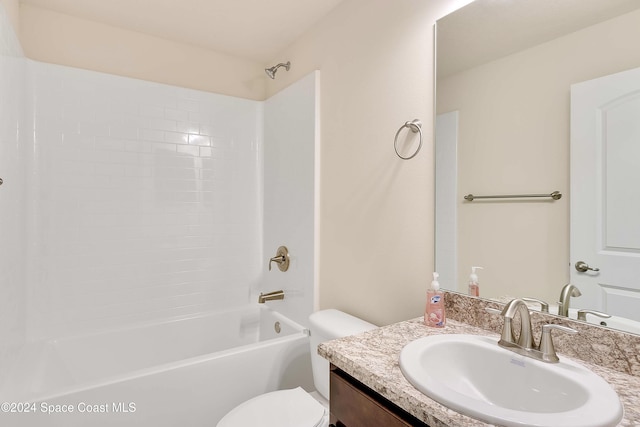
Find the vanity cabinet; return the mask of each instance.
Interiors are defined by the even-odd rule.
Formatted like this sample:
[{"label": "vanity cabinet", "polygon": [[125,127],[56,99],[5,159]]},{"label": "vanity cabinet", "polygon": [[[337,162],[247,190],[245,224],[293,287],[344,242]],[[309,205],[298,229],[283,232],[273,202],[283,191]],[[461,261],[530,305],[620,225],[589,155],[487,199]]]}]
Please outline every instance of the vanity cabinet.
[{"label": "vanity cabinet", "polygon": [[331,364],[330,379],[330,421],[332,426],[339,427],[428,427],[428,425],[414,417],[336,367]]}]

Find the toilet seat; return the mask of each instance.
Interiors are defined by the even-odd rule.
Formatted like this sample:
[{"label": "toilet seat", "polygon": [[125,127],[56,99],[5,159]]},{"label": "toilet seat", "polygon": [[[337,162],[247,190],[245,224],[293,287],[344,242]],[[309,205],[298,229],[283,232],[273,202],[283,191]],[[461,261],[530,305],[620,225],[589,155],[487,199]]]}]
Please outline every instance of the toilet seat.
[{"label": "toilet seat", "polygon": [[217,427],[241,427],[250,426],[273,427],[320,427],[326,418],[327,412],[324,406],[317,401],[301,388],[300,386],[294,389],[276,391],[257,396],[239,405],[224,416],[217,425]]}]

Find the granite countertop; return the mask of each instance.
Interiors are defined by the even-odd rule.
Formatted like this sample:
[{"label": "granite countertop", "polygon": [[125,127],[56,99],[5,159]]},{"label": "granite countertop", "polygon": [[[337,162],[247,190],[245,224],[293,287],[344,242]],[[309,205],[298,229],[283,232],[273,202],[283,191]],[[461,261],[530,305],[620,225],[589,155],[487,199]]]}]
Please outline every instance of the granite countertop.
[{"label": "granite countertop", "polygon": [[[318,348],[318,352],[331,363],[378,393],[432,427],[466,427],[491,425],[463,415],[436,402],[414,388],[402,375],[398,362],[400,350],[408,343],[424,336],[446,334],[469,334],[491,336],[500,339],[497,334],[453,320],[447,320],[447,326],[441,329],[426,327],[421,318],[398,323],[360,334],[323,343]],[[561,358],[565,357],[583,365],[604,378],[617,392],[624,406],[625,415],[619,426],[629,427],[640,426],[640,409],[637,398],[640,394],[640,378],[565,356],[559,353]]]}]

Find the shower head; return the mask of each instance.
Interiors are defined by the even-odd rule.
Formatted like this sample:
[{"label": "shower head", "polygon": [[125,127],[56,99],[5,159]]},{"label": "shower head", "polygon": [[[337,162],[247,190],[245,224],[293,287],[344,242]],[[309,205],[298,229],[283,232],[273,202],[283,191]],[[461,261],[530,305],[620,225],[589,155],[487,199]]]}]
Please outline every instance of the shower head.
[{"label": "shower head", "polygon": [[265,74],[272,79],[275,79],[275,75],[278,69],[278,68],[283,67],[288,71],[290,68],[290,61],[286,62],[288,63],[280,63],[272,67],[268,68],[265,69]]}]

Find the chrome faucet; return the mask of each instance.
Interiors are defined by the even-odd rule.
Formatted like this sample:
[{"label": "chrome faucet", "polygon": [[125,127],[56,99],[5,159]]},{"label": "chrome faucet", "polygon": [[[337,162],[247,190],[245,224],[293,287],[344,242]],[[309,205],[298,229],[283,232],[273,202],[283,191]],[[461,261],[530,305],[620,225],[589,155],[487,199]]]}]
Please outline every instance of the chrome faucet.
[{"label": "chrome faucet", "polygon": [[567,284],[562,288],[559,302],[558,303],[558,315],[568,317],[569,308],[570,302],[571,297],[577,297],[581,296],[580,290],[575,286],[571,284]]},{"label": "chrome faucet", "polygon": [[261,304],[267,302],[265,301],[278,300],[283,300],[284,298],[284,291],[282,290],[277,290],[279,291],[275,291],[267,293],[260,293],[258,301]]},{"label": "chrome faucet", "polygon": [[[498,344],[502,347],[521,355],[529,357],[549,363],[555,363],[559,361],[551,336],[551,332],[553,329],[573,334],[578,332],[573,329],[565,326],[553,324],[546,324],[542,326],[542,334],[540,340],[540,345],[536,346],[533,337],[529,310],[525,302],[521,299],[514,299],[507,304],[501,312],[495,309],[487,308],[486,310],[491,313],[500,313],[504,318],[504,323],[500,339]],[[521,322],[521,329],[517,342],[515,341],[512,322],[517,312],[519,313]]]}]

